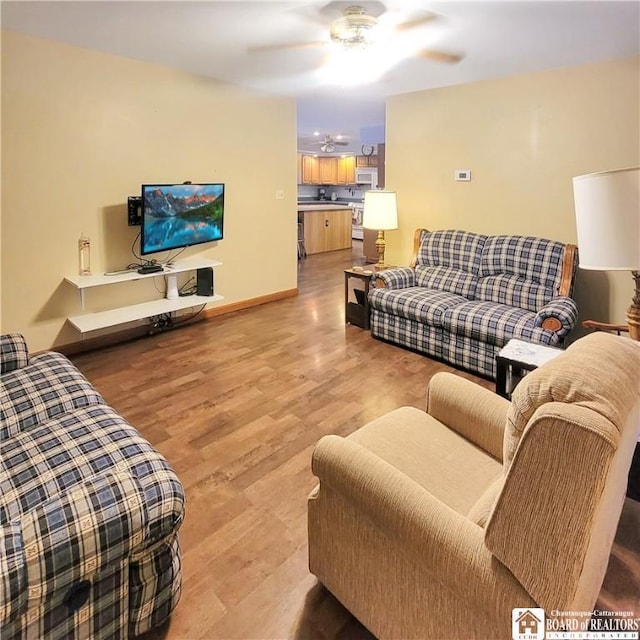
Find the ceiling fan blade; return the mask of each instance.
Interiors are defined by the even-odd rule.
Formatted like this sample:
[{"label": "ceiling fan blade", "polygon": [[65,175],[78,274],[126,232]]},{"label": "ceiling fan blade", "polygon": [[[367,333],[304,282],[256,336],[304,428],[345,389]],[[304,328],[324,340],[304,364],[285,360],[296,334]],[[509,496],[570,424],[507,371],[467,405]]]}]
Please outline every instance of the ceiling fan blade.
[{"label": "ceiling fan blade", "polygon": [[448,64],[454,64],[459,63],[463,59],[463,55],[456,54],[430,49],[422,49],[415,54],[416,56]]},{"label": "ceiling fan blade", "polygon": [[424,16],[395,25],[394,30],[397,32],[403,32],[429,23],[434,21],[438,19],[438,16],[435,14],[429,14]]},{"label": "ceiling fan blade", "polygon": [[256,53],[262,53],[276,51],[285,51],[293,49],[310,49],[325,46],[327,43],[323,41],[318,41],[316,42],[303,42],[271,44],[248,47],[247,52],[251,54]]},{"label": "ceiling fan blade", "polygon": [[345,141],[335,141],[331,144],[342,146],[347,146],[349,143]]}]

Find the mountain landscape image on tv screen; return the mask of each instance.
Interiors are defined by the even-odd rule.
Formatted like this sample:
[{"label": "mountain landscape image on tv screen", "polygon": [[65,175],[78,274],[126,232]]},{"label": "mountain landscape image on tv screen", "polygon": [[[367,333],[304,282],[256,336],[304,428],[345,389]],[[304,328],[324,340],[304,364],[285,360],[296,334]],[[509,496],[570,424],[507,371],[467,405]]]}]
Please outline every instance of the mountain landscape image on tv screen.
[{"label": "mountain landscape image on tv screen", "polygon": [[143,185],[142,253],[146,254],[218,240],[223,237],[224,195],[224,184],[180,184],[178,185]]}]

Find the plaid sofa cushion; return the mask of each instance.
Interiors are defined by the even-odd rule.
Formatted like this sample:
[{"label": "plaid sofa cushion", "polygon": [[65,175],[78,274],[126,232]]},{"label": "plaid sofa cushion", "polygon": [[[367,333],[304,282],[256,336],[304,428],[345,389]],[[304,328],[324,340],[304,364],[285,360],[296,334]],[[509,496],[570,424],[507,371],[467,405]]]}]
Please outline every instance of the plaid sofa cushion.
[{"label": "plaid sofa cushion", "polygon": [[437,289],[472,298],[475,291],[482,253],[487,237],[480,234],[456,230],[441,230],[432,232],[423,232],[417,257],[416,270],[416,284],[432,289]]},{"label": "plaid sofa cushion", "polygon": [[64,415],[26,431],[0,444],[0,526],[19,519],[34,509],[96,476],[116,470],[126,471],[135,477],[141,488],[149,523],[145,531],[145,542],[150,544],[171,534],[181,522],[184,503],[183,490],[169,463],[120,416],[107,405],[92,405]]},{"label": "plaid sofa cushion", "polygon": [[468,301],[445,311],[442,316],[442,326],[452,333],[499,346],[503,346],[512,338],[518,338],[531,342],[546,344],[555,344],[559,341],[555,333],[535,326],[535,313],[527,310],[502,304],[480,301]]},{"label": "plaid sofa cushion", "polygon": [[426,267],[418,265],[415,269],[416,271],[416,281],[418,285],[430,289],[436,289],[467,297],[473,296],[477,285],[477,277],[473,274],[465,271],[444,266]]},{"label": "plaid sofa cushion", "polygon": [[27,365],[29,360],[28,349],[24,337],[19,334],[4,334],[0,336],[0,374],[4,374],[21,368]]},{"label": "plaid sofa cushion", "polygon": [[445,331],[439,327],[433,327],[425,323],[385,313],[374,309],[371,313],[371,332],[374,337],[437,357],[441,357]]},{"label": "plaid sofa cushion", "polygon": [[483,247],[479,271],[479,280],[475,299],[519,307],[535,312],[557,295],[561,280],[565,245],[559,242],[527,236],[500,235],[488,237]]},{"label": "plaid sofa cushion", "polygon": [[498,303],[517,307],[535,312],[546,304],[552,297],[553,292],[532,281],[527,280],[520,276],[507,274],[501,274],[480,279],[475,297],[478,300]]},{"label": "plaid sofa cushion", "polygon": [[399,290],[377,289],[371,290],[369,296],[370,306],[374,309],[397,316],[428,323],[433,326],[440,326],[442,314],[446,309],[466,301],[464,297],[443,291],[428,289],[421,287],[410,287]]},{"label": "plaid sofa cushion", "polygon": [[55,352],[47,352],[31,357],[28,365],[0,378],[0,442],[53,418],[79,408],[97,404],[104,404],[104,400],[74,365],[64,356]]}]

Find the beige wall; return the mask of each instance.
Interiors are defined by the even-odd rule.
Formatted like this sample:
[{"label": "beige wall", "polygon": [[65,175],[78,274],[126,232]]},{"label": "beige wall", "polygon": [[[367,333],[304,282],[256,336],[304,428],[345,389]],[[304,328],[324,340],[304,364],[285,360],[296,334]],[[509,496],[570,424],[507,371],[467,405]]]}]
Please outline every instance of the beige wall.
[{"label": "beige wall", "polygon": [[[406,264],[411,256],[413,232],[416,228],[456,228],[489,234],[500,233],[528,234],[577,243],[571,177],[589,172],[640,165],[640,77],[639,58],[632,58],[395,96],[387,101],[386,187],[398,192],[400,230],[387,233],[387,263]],[[583,318],[622,323],[632,295],[632,279],[629,273],[609,273],[578,270],[575,295]],[[454,169],[471,169],[472,182],[454,182]]]},{"label": "beige wall", "polygon": [[[2,279],[1,329],[24,332],[33,350],[77,341],[81,337],[64,319],[80,312],[78,293],[62,279],[78,270],[77,240],[82,231],[90,235],[92,270],[98,273],[123,267],[133,259],[130,249],[139,228],[127,226],[126,196],[139,194],[141,182],[217,181],[226,183],[224,240],[188,250],[183,256],[203,256],[224,262],[215,272],[216,291],[225,296],[224,304],[290,290],[297,286],[296,221],[296,116],[294,99],[257,95],[207,79],[153,65],[4,31],[2,35]],[[89,292],[87,299],[89,309],[107,308],[160,296],[150,281],[126,285],[114,285]],[[286,199],[275,201],[275,190],[284,189]]]}]

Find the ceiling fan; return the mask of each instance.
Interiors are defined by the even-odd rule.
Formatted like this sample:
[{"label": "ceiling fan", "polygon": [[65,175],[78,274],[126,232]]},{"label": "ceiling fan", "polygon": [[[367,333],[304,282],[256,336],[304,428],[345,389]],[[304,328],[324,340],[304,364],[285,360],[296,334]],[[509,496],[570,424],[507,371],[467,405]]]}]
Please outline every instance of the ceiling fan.
[{"label": "ceiling fan", "polygon": [[[399,34],[405,34],[411,30],[435,21],[439,19],[439,15],[432,13],[427,13],[412,19],[389,25],[389,13],[382,4],[376,3],[382,10],[378,17],[368,13],[366,8],[360,5],[350,5],[343,9],[340,16],[333,19],[329,22],[329,38],[323,41],[309,42],[299,42],[265,45],[250,48],[250,52],[258,52],[319,47],[323,46],[331,42],[338,44],[345,50],[365,50],[384,39],[388,39]],[[463,55],[432,49],[421,49],[412,55],[444,63],[457,63],[462,59]],[[345,6],[343,2],[332,2],[325,9],[335,6]],[[326,25],[326,20],[321,17],[316,16]]]},{"label": "ceiling fan", "polygon": [[310,144],[316,144],[321,145],[320,150],[324,153],[331,153],[335,151],[335,146],[345,146],[349,144],[347,141],[337,140],[330,135],[326,135],[324,139],[325,140],[313,142]]}]

